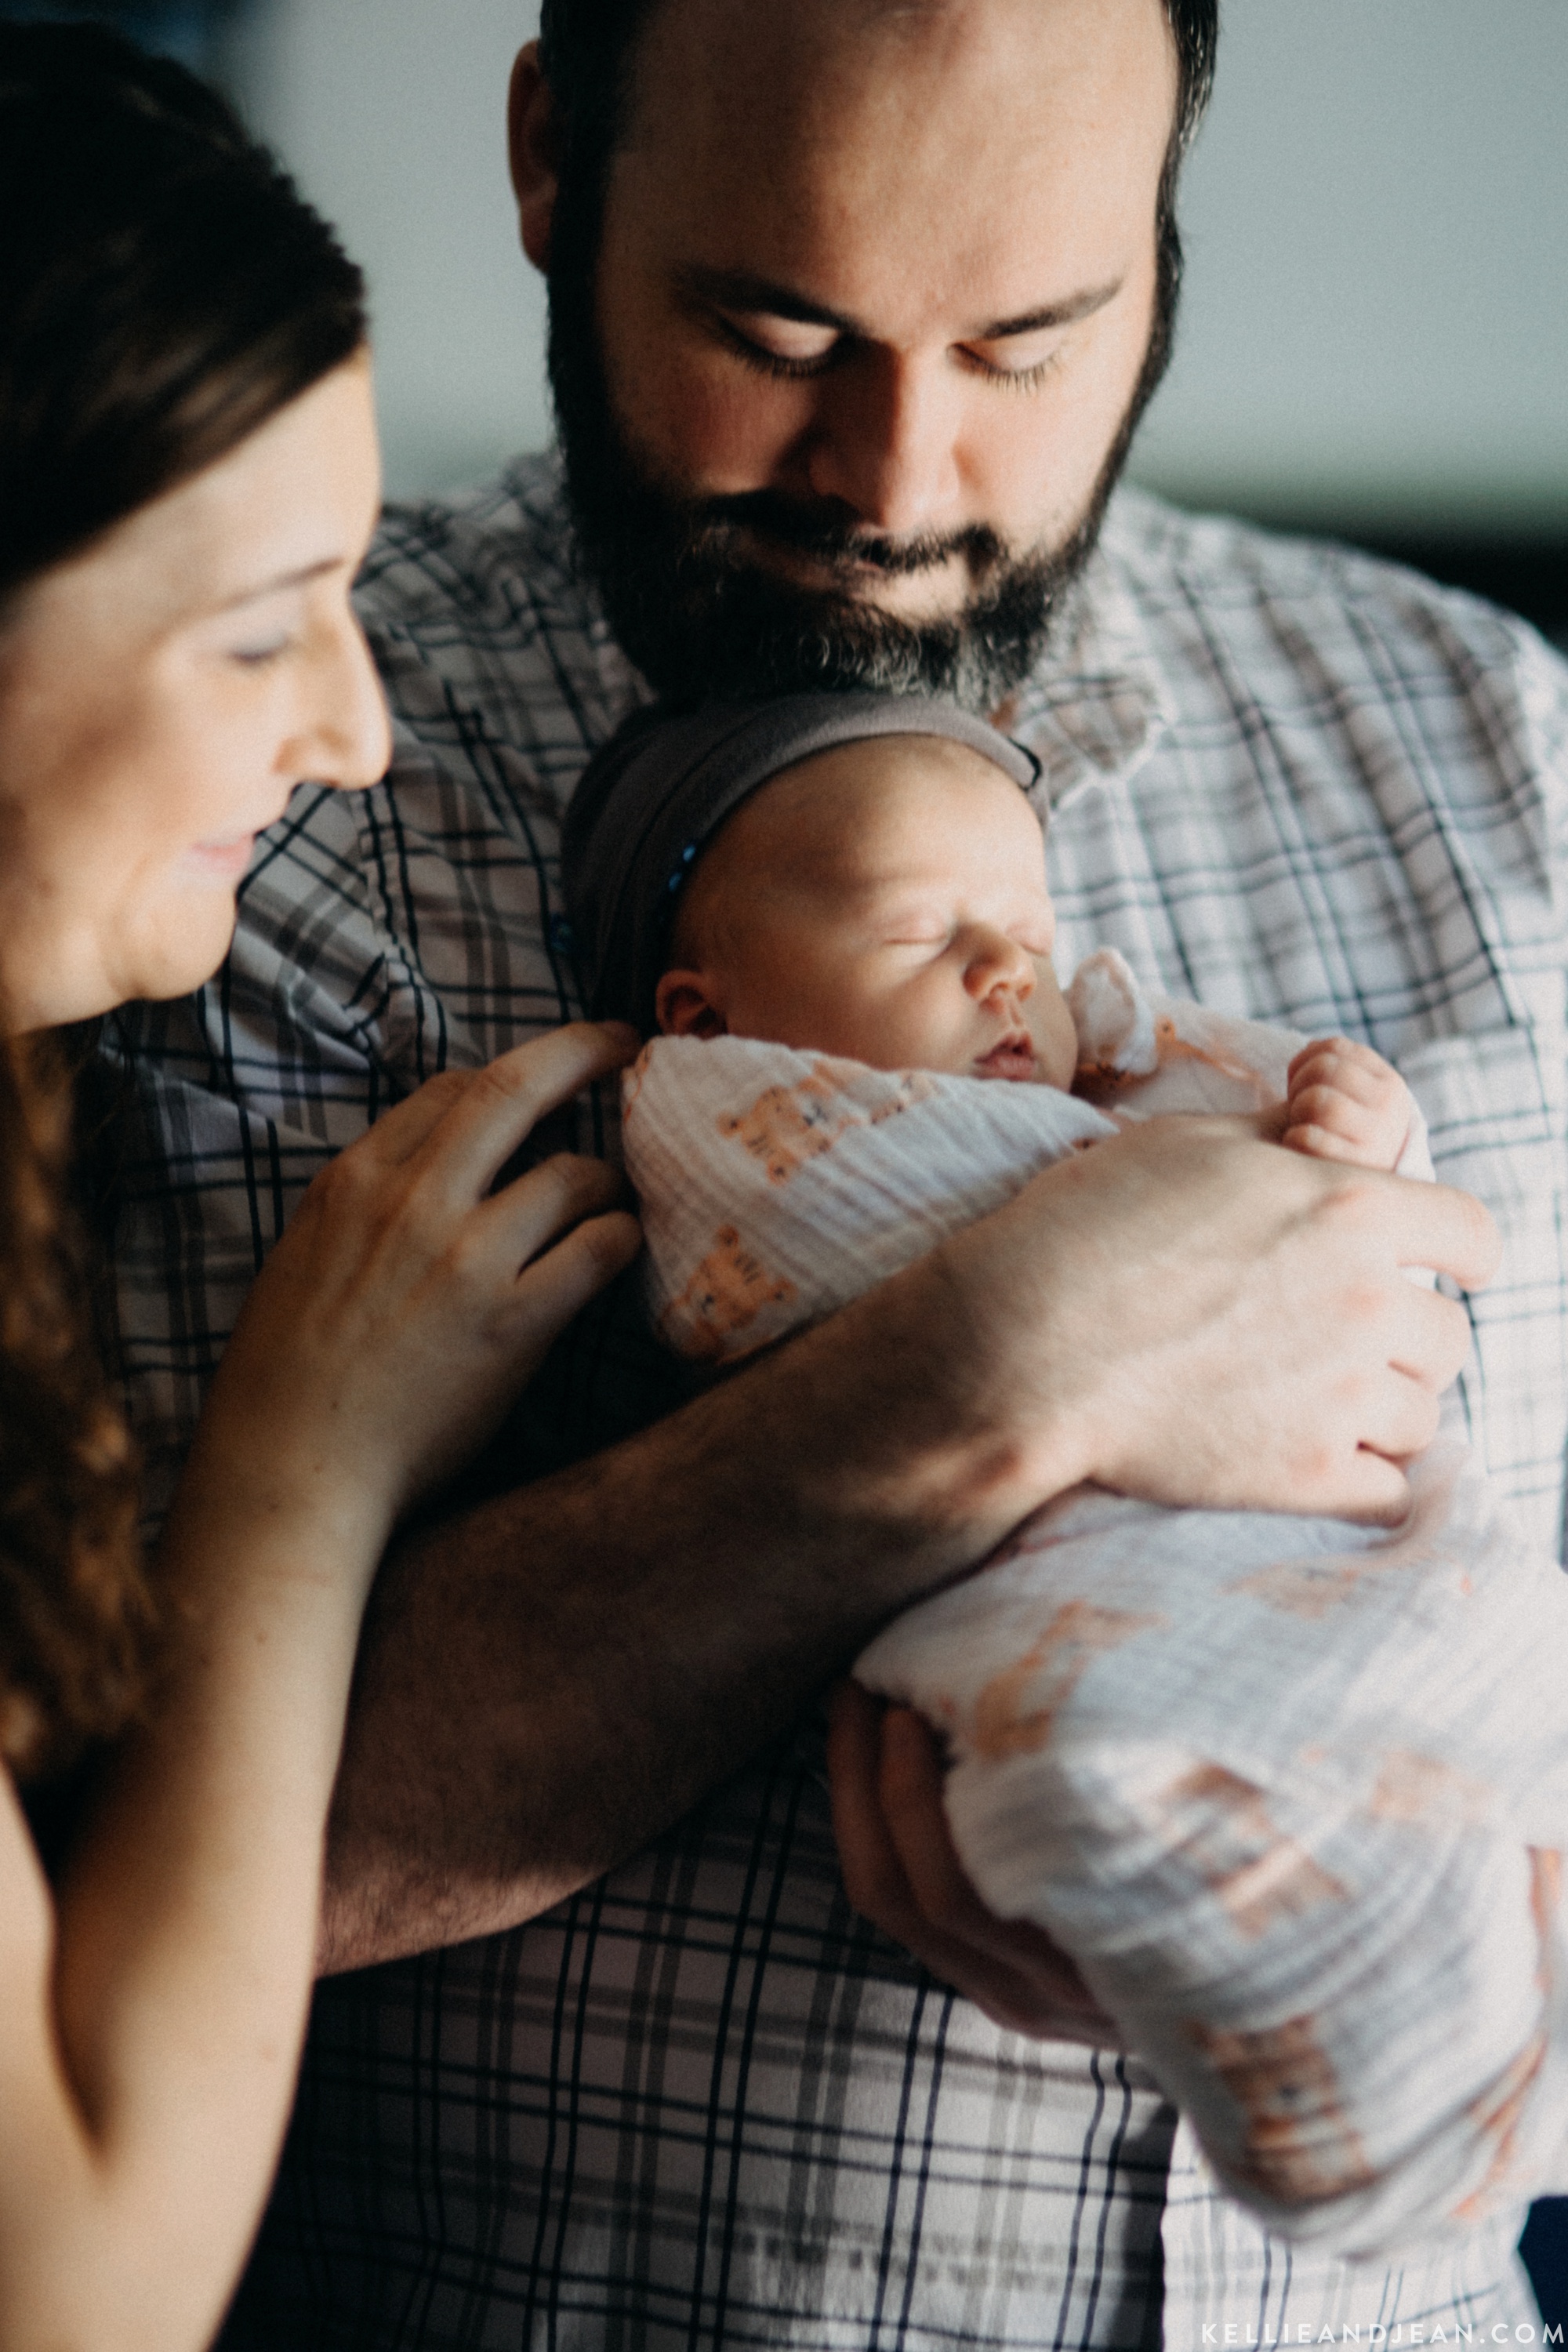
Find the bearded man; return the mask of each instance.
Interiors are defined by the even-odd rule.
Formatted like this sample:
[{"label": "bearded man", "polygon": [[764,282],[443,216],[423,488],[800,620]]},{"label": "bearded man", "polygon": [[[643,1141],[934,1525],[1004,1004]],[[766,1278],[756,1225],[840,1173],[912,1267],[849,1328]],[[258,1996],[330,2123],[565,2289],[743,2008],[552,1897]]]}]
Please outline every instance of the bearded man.
[{"label": "bearded man", "polygon": [[[361,801],[302,794],[250,875],[231,965],[198,999],[145,1018],[137,1042],[165,1158],[122,1236],[122,1327],[150,1454],[173,1460],[246,1285],[310,1174],[389,1100],[445,1063],[470,1066],[577,1010],[572,946],[556,898],[559,816],[587,756],[641,699],[824,684],[942,688],[1003,718],[1039,757],[1064,959],[1111,942],[1153,983],[1251,1016],[1361,1034],[1401,1062],[1426,1109],[1440,1171],[1484,1194],[1501,1226],[1506,1280],[1479,1303],[1468,1397],[1493,1472],[1555,1541],[1568,1417],[1559,850],[1568,679],[1521,625],[1365,562],[1178,517],[1114,485],[1169,349],[1180,271],[1175,180],[1214,64],[1214,0],[551,0],[512,82],[511,151],[524,247],[548,274],[560,448],[475,499],[389,518],[363,608],[399,722],[392,775]],[[1218,2197],[1147,2070],[1110,2046],[1052,1955],[949,1897],[928,1752],[859,1716],[840,1726],[837,1773],[854,1885],[940,1968],[933,1978],[849,1906],[836,1865],[816,1696],[891,1610],[981,1559],[1028,1509],[1083,1476],[1162,1500],[1393,1517],[1470,1332],[1459,1306],[1403,1280],[1405,1263],[1482,1280],[1493,1258],[1487,1216],[1466,1194],[1341,1171],[1196,1124],[1176,1141],[1121,1136],[720,1390],[683,1396],[624,1291],[581,1323],[530,1399],[487,1491],[407,1537],[386,1566],[366,1638],[328,1867],[322,1987],[293,2138],[230,2341],[271,2346],[904,2347],[1184,2345],[1327,2326],[1527,2321],[1511,2205],[1386,2269],[1274,2239]]]}]

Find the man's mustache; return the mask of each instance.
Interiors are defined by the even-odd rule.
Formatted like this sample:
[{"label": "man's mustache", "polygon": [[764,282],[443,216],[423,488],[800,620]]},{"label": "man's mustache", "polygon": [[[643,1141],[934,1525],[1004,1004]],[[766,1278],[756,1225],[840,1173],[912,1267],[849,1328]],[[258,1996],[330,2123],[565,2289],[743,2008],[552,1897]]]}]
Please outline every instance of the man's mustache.
[{"label": "man's mustache", "polygon": [[998,534],[985,524],[972,524],[952,533],[921,532],[904,539],[880,533],[822,509],[802,506],[773,491],[763,489],[691,501],[689,512],[693,532],[713,543],[741,530],[834,568],[868,567],[890,577],[906,577],[941,569],[956,560],[964,562],[973,579],[983,579],[1005,565],[1009,552]]}]

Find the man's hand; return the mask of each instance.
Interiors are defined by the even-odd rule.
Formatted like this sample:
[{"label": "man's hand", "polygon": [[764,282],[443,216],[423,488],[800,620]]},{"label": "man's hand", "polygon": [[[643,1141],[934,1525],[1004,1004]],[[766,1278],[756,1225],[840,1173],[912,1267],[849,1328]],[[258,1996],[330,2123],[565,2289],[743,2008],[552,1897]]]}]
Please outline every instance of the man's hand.
[{"label": "man's hand", "polygon": [[973,2001],[999,2027],[1035,2037],[1116,2045],[1120,2039],[1114,2021],[1099,2009],[1072,1965],[1041,1929],[1028,1923],[1001,1921],[984,1906],[962,1868],[949,1833],[942,1800],[942,1771],[935,1741],[921,1719],[908,1708],[887,1707],[855,1683],[845,1683],[834,1695],[828,1747],[834,1821],[846,1890],[852,1904],[937,1977]]},{"label": "man's hand", "polygon": [[1469,1320],[1461,1306],[1405,1278],[1405,1266],[1432,1265],[1470,1288],[1490,1279],[1500,1249],[1490,1214],[1468,1194],[1279,1150],[1249,1120],[1167,1118],[1135,1128],[1044,1172],[1008,1206],[950,1241],[935,1256],[950,1280],[945,1328],[978,1387],[953,1403],[964,1425],[992,1433],[997,1533],[1078,1478],[1169,1504],[1292,1510],[1394,1523],[1409,1504],[1402,1464],[1426,1445],[1436,1431],[1439,1398],[1469,1350]]},{"label": "man's hand", "polygon": [[1287,1153],[1231,1119],[1162,1119],[1044,1171],[1009,1205],[657,1426],[587,1463],[409,1538],[384,1570],[367,1624],[330,1842],[323,1951],[331,1966],[355,1965],[515,1924],[600,1874],[679,1816],[794,1716],[893,1612],[976,1562],[1038,1504],[1086,1477],[1173,1504],[1243,1505],[1397,1520],[1407,1504],[1400,1460],[1424,1446],[1469,1340],[1464,1310],[1405,1279],[1402,1265],[1437,1265],[1466,1284],[1487,1278],[1498,1246],[1487,1212],[1468,1196]]}]

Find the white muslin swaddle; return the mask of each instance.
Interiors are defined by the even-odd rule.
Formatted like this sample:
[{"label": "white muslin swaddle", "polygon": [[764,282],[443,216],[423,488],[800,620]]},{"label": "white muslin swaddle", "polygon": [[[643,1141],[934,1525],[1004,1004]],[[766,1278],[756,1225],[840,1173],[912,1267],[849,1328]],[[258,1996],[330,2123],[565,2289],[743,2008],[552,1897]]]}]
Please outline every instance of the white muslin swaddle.
[{"label": "white muslin swaddle", "polygon": [[[1413,1475],[1414,1509],[1395,1531],[1263,1514],[1169,1510],[1085,1487],[1026,1520],[981,1572],[904,1613],[874,1641],[855,1669],[868,1687],[918,1708],[948,1741],[948,1815],[963,1863],[993,1910],[1046,1927],[1184,2112],[1224,2185],[1279,2229],[1352,2251],[1373,2251],[1559,2183],[1568,2136],[1568,2026],[1558,1862],[1568,1816],[1568,1578],[1521,1543],[1468,1455],[1456,1407]],[[822,1317],[1010,1198],[1041,1168],[1115,1131],[1100,1111],[1054,1088],[895,1071],[725,1037],[655,1040],[624,1082],[626,1160],[644,1208],[649,1311],[671,1347],[731,1362]],[[1128,1113],[1258,1108],[1279,1097],[1296,1036],[1141,995],[1121,958],[1102,952],[1079,971],[1069,998],[1100,1094]],[[1426,1160],[1419,1132],[1401,1167]]]}]

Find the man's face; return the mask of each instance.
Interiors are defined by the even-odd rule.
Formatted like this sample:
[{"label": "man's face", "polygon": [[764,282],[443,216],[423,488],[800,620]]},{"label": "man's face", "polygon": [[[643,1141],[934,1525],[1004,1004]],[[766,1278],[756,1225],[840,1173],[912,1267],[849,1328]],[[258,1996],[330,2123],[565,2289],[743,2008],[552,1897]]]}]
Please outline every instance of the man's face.
[{"label": "man's face", "polygon": [[1175,97],[1175,59],[1162,0],[664,0],[639,43],[631,113],[609,173],[591,311],[553,315],[558,407],[586,542],[626,647],[667,692],[829,681],[953,688],[975,699],[1004,692],[1026,673],[1060,589],[1086,551],[1143,381],[1156,311],[1156,211]]}]

